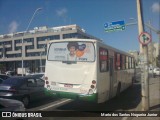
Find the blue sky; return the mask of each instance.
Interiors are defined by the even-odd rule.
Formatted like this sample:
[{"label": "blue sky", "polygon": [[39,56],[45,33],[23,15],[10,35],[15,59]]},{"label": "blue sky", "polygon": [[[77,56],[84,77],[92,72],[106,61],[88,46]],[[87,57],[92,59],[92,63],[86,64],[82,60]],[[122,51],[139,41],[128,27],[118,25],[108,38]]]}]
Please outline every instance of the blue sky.
[{"label": "blue sky", "polygon": [[[103,40],[107,44],[122,50],[124,51],[133,50],[139,50],[138,34],[138,30],[137,25],[128,26],[124,31],[113,32],[107,33],[104,30],[104,23],[114,21],[123,20],[128,23],[136,21],[137,17],[137,13],[136,0],[0,0],[0,34],[6,34],[10,33],[15,32],[25,31],[30,19],[37,8],[41,7],[44,10],[39,11],[34,18],[31,24],[29,29],[34,29],[32,28],[37,27],[44,26],[53,27],[72,24],[76,24],[85,29],[87,33],[97,37]],[[159,4],[160,0],[143,0],[143,10],[144,20],[146,24],[150,19],[153,25],[156,29],[160,29],[160,8]],[[158,35],[152,32],[152,38],[154,42],[158,42]],[[149,30],[145,26],[145,30],[149,32]]]}]

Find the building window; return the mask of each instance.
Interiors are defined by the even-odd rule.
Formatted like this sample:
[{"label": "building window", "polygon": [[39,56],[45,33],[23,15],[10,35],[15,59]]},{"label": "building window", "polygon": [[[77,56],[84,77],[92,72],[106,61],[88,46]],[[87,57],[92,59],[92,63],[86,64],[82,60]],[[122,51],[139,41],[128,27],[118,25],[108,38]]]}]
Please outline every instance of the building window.
[{"label": "building window", "polygon": [[63,39],[72,38],[80,38],[89,39],[90,37],[86,35],[84,35],[77,33],[71,33],[67,34],[63,34]]},{"label": "building window", "polygon": [[12,51],[12,50],[11,46],[10,48],[6,48],[6,51]]},{"label": "building window", "polygon": [[9,45],[12,44],[12,41],[8,41],[4,42],[5,45]]},{"label": "building window", "polygon": [[24,39],[24,42],[34,42],[34,38],[26,38],[28,39]]},{"label": "building window", "polygon": [[21,53],[17,53],[19,54],[15,54],[15,57],[21,57],[22,56]]},{"label": "building window", "polygon": [[41,54],[40,52],[41,56],[46,56],[46,52],[41,52]]},{"label": "building window", "polygon": [[38,44],[37,47],[38,49],[42,48],[46,48],[47,45],[45,44]]},{"label": "building window", "polygon": [[9,58],[14,58],[15,56],[15,54],[7,54],[6,57]]},{"label": "building window", "polygon": [[15,44],[20,43],[22,43],[22,40],[20,39],[16,40],[15,39]]},{"label": "building window", "polygon": [[21,50],[23,48],[21,46],[17,46],[16,48],[15,46],[15,50]]},{"label": "building window", "polygon": [[40,56],[40,52],[35,52],[31,53],[26,53],[26,57],[36,56]]},{"label": "building window", "polygon": [[68,34],[63,34],[63,39],[70,38],[80,38],[78,34],[79,33],[70,33]]},{"label": "building window", "polygon": [[33,49],[34,49],[34,45],[29,45],[31,46],[26,46],[26,50]]},{"label": "building window", "polygon": [[49,40],[53,40],[60,39],[60,36],[59,35],[56,35],[52,36],[47,36],[48,41]]},{"label": "building window", "polygon": [[49,40],[53,40],[60,39],[60,35],[51,35],[53,36],[49,36],[37,37],[37,42],[42,41]]}]

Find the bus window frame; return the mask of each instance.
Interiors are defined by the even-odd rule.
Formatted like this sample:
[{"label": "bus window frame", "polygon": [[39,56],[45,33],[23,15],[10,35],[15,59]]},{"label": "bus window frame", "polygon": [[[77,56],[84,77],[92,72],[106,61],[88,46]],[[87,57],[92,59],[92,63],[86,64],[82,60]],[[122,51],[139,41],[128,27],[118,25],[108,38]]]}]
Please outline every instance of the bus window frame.
[{"label": "bus window frame", "polygon": [[[116,71],[121,70],[122,70],[121,63],[121,54],[116,52],[115,55],[116,53],[115,57],[116,55],[115,64],[115,70],[118,70]],[[119,56],[119,62],[118,59],[118,54]],[[120,65],[117,65],[118,64]]]},{"label": "bus window frame", "polygon": [[127,55],[122,54],[122,69],[125,70],[126,68],[126,58],[125,60],[126,56]]},{"label": "bus window frame", "polygon": [[126,62],[125,63],[126,69],[129,69],[129,65],[128,64],[129,60],[129,56],[126,55],[125,57],[126,61],[125,59]]},{"label": "bus window frame", "polygon": [[[101,73],[106,72],[108,72],[109,68],[109,61],[108,58],[109,60],[108,49],[101,47],[99,47],[99,69]],[[107,53],[107,60],[103,60],[100,59],[100,50],[105,50]],[[102,61],[103,63],[105,61],[106,63],[106,67],[105,68],[107,69],[103,70],[101,68]]]},{"label": "bus window frame", "polygon": [[52,44],[57,43],[61,43],[68,42],[66,43],[71,42],[82,42],[91,43],[92,44],[94,49],[94,54],[93,52],[94,56],[94,60],[92,61],[67,61],[70,62],[77,62],[75,63],[80,62],[95,62],[96,60],[96,55],[97,57],[96,52],[96,51],[94,42],[90,41],[64,41],[60,42],[53,42],[49,43],[49,46],[47,52],[47,61],[54,61],[58,62],[62,62],[65,60],[50,60],[48,59],[49,53],[50,48]]}]

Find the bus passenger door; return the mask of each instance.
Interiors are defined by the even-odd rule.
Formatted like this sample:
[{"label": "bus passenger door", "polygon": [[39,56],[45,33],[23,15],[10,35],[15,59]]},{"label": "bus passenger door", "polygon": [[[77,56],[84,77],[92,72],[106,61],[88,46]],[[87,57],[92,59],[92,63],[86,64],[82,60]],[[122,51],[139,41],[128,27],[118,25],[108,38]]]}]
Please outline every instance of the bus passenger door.
[{"label": "bus passenger door", "polygon": [[113,71],[114,73],[113,69],[114,65],[113,67],[113,58],[109,58],[109,68],[110,82],[110,90],[109,94],[110,92],[109,97],[110,98],[114,97],[113,96],[114,83],[113,74],[114,74]]}]

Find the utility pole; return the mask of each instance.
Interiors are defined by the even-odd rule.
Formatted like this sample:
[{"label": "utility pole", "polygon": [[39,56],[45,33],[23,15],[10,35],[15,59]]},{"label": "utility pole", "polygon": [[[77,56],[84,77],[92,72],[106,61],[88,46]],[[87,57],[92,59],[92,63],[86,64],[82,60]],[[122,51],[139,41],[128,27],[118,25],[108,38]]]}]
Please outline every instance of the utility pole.
[{"label": "utility pole", "polygon": [[[142,59],[141,63],[143,67],[140,69],[142,69],[141,72],[141,87],[142,103],[142,111],[143,111],[149,110],[149,88],[148,73],[148,46],[146,45],[140,45],[140,53],[143,57],[143,61]],[[141,0],[137,0],[137,7],[138,23],[138,27],[139,35],[144,31],[143,24],[144,24],[143,21],[142,9],[141,4]]]},{"label": "utility pole", "polygon": [[[153,56],[154,50],[154,43],[152,41],[150,45],[151,47],[149,48],[151,48],[150,52],[151,50],[150,54],[150,58],[152,66],[152,76],[153,74],[153,67],[154,63],[153,65],[154,59],[154,54]],[[152,32],[150,27],[149,30],[150,35],[152,35]],[[151,21],[149,21],[149,25],[151,25]]]},{"label": "utility pole", "polygon": [[42,8],[37,8],[32,16],[32,18],[31,18],[27,27],[26,30],[24,33],[23,37],[22,38],[22,54],[21,52],[22,56],[21,55],[22,59],[22,62],[21,60],[22,66],[22,76],[24,76],[24,57],[23,59],[24,55],[24,50],[25,50],[24,46],[25,48],[24,43],[25,32],[26,32],[27,33],[31,23],[34,17],[38,11],[42,10]]}]

